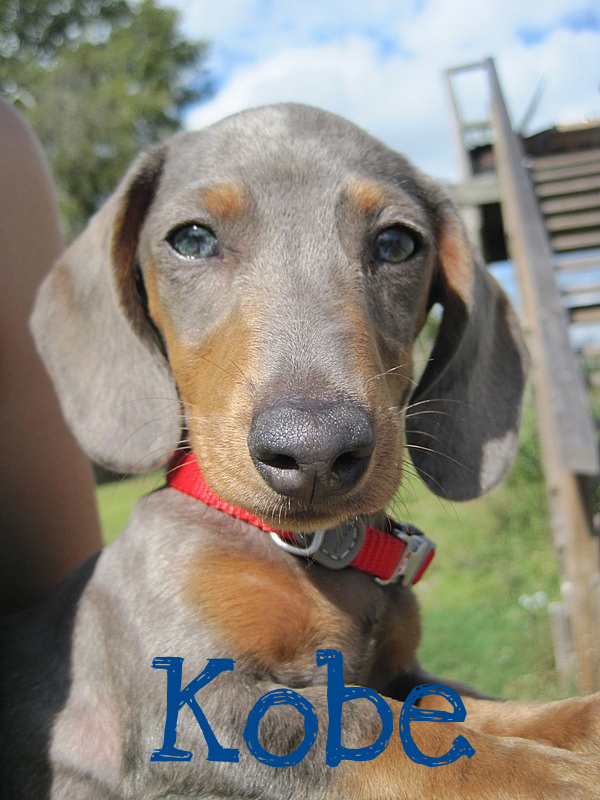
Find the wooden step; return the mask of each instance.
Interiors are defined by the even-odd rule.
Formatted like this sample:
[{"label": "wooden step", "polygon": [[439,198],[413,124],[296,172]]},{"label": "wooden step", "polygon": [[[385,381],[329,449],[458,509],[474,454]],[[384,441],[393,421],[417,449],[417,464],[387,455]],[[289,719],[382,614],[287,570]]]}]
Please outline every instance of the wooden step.
[{"label": "wooden step", "polygon": [[564,303],[567,308],[583,308],[593,306],[600,306],[600,286],[597,285],[591,286],[570,287],[563,291]]},{"label": "wooden step", "polygon": [[541,198],[554,197],[583,192],[592,192],[600,189],[600,174],[590,176],[558,181],[551,181],[547,183],[543,183],[536,187],[536,194]]},{"label": "wooden step", "polygon": [[542,170],[535,170],[531,172],[532,178],[536,186],[542,183],[592,175],[600,174],[600,159],[598,162],[593,164],[566,165],[561,167],[549,168]]},{"label": "wooden step", "polygon": [[532,157],[528,159],[528,166],[534,171],[550,168],[560,168],[571,165],[588,164],[600,163],[600,149],[590,149],[577,152],[555,154],[546,156]]},{"label": "wooden step", "polygon": [[590,307],[578,308],[568,310],[571,322],[576,323],[583,323],[587,324],[600,322],[600,306],[594,306]]},{"label": "wooden step", "polygon": [[544,215],[557,214],[580,211],[588,209],[600,208],[600,192],[595,191],[585,193],[553,198],[540,201],[540,209]]},{"label": "wooden step", "polygon": [[598,210],[575,213],[548,216],[545,221],[547,230],[551,232],[592,228],[600,229],[600,209]]},{"label": "wooden step", "polygon": [[588,270],[600,270],[600,252],[596,251],[592,251],[588,253],[581,252],[557,256],[554,261],[555,269],[561,271],[580,271],[584,272]]},{"label": "wooden step", "polygon": [[596,284],[588,286],[570,287],[563,291],[565,305],[569,308],[581,308],[593,306],[600,306],[600,286]]},{"label": "wooden step", "polygon": [[600,230],[593,230],[580,232],[553,234],[550,238],[552,247],[555,252],[563,252],[571,250],[579,250],[600,247]]}]

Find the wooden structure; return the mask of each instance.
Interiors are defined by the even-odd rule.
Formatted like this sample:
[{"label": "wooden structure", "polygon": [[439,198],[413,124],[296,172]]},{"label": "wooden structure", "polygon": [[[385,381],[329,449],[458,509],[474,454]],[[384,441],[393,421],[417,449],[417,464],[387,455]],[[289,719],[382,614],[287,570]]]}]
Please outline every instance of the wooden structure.
[{"label": "wooden structure", "polygon": [[[537,158],[526,154],[522,138],[512,129],[493,60],[447,70],[446,77],[454,114],[463,178],[455,193],[464,210],[471,235],[477,233],[484,210],[499,202],[508,251],[517,271],[522,315],[532,358],[532,374],[552,531],[561,577],[561,602],[552,606],[557,667],[565,678],[573,679],[582,693],[600,689],[600,539],[593,523],[592,493],[600,477],[597,431],[590,410],[585,382],[570,337],[570,320],[600,320],[600,287],[592,279],[577,292],[563,293],[560,270],[588,267],[597,281],[600,273],[600,253],[577,255],[575,251],[600,245],[600,152],[592,148],[575,158],[558,154]],[[471,124],[464,120],[455,88],[457,77],[477,70],[483,78],[489,101],[489,117]]]}]

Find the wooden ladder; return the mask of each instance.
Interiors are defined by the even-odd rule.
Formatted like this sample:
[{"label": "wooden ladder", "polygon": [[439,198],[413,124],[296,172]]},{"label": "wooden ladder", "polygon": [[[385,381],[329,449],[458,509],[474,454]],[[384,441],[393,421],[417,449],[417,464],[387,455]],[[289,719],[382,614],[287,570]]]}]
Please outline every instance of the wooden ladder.
[{"label": "wooden ladder", "polygon": [[[557,665],[564,677],[574,678],[582,693],[600,689],[600,538],[594,524],[592,497],[600,476],[600,462],[596,429],[580,364],[573,348],[573,325],[600,320],[599,254],[593,248],[600,248],[600,159],[598,150],[535,158],[525,155],[522,139],[513,129],[492,59],[446,70],[463,174],[459,195],[467,208],[491,202],[497,190],[508,248],[518,278],[522,315],[532,359],[532,377],[551,525],[561,579],[562,602],[553,604],[552,614]],[[489,119],[470,124],[462,117],[453,81],[459,74],[474,71],[483,73],[489,97]],[[481,175],[474,174],[470,158],[473,127],[492,144],[497,188],[487,177],[485,194],[481,189]]]}]

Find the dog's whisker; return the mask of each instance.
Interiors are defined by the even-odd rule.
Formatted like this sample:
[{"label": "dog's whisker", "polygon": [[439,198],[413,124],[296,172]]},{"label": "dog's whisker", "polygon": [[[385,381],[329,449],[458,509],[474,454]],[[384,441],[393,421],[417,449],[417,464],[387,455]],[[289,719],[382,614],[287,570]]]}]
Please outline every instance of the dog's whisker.
[{"label": "dog's whisker", "polygon": [[249,378],[239,364],[235,361],[228,359],[230,364],[239,372],[242,377],[244,381],[244,385],[253,393],[255,392],[254,382]]},{"label": "dog's whisker", "polygon": [[414,409],[423,405],[432,404],[440,404],[455,405],[467,408],[472,406],[461,399],[445,397],[440,398],[428,398],[414,402],[410,400],[407,404],[407,408]]},{"label": "dog's whisker", "polygon": [[392,367],[385,371],[374,375],[369,378],[365,381],[365,385],[367,385],[371,382],[388,376],[400,377],[405,378],[407,377],[405,373],[401,372],[401,370],[405,369],[409,366],[406,364],[403,364]]},{"label": "dog's whisker", "polygon": [[430,486],[436,486],[437,490],[437,494],[435,495],[438,501],[443,498],[446,499],[443,485],[428,471],[422,469],[420,474],[415,468],[408,470],[408,461],[407,463],[407,474],[411,477],[420,480],[422,475],[426,478]]},{"label": "dog's whisker", "polygon": [[[429,431],[416,431],[416,433],[419,437],[430,440],[433,443],[438,443],[442,444],[443,442],[442,438],[434,433]],[[433,448],[431,452],[437,452]],[[407,445],[408,449],[410,449],[410,445]]]},{"label": "dog's whisker", "polygon": [[414,444],[409,444],[406,448],[410,451],[408,452],[416,450],[429,453],[438,458],[442,458],[451,462],[462,469],[473,474],[473,470],[461,461],[447,453],[442,452],[436,449]]},{"label": "dog's whisker", "polygon": [[[225,374],[236,384],[240,384],[240,380],[221,364],[209,358],[203,353],[199,353],[199,357],[204,361],[217,369],[221,370]],[[229,364],[230,363],[238,369],[239,369],[237,364],[230,360]],[[246,377],[241,373],[244,380],[244,385],[246,385]]]}]

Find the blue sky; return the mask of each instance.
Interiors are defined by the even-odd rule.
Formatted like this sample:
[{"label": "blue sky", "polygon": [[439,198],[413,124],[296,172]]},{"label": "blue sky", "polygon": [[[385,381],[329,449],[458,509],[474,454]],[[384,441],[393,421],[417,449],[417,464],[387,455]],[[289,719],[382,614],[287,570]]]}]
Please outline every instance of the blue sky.
[{"label": "blue sky", "polygon": [[[448,102],[443,81],[443,69],[494,56],[514,120],[521,121],[540,82],[545,85],[537,111],[530,123],[530,133],[553,124],[573,124],[600,117],[600,0],[299,0],[295,3],[266,0],[164,0],[180,9],[186,35],[208,39],[212,44],[210,66],[217,90],[213,99],[188,113],[188,127],[200,127],[246,107],[289,100],[310,103],[346,116],[416,162],[424,170],[442,179],[455,179],[457,172]],[[485,87],[472,81],[463,85],[461,96],[468,114],[478,116],[485,108]]]}]

